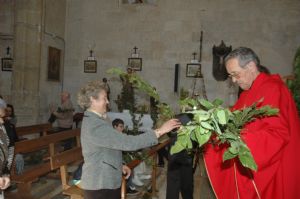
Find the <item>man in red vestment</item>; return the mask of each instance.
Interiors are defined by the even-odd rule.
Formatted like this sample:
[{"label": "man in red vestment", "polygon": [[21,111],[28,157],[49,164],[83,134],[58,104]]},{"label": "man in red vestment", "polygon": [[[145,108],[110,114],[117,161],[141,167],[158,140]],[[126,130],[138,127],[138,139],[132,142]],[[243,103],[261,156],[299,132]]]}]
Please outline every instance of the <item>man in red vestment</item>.
[{"label": "man in red vestment", "polygon": [[225,60],[226,69],[233,82],[237,83],[243,90],[236,104],[234,105],[233,110],[242,109],[253,104],[263,99],[258,105],[258,107],[269,105],[279,109],[279,114],[276,116],[259,119],[247,124],[241,132],[241,136],[249,148],[258,166],[258,171],[253,171],[242,166],[237,158],[223,162],[221,157],[227,145],[221,145],[217,146],[207,145],[206,151],[204,155],[205,162],[209,178],[216,196],[220,199],[300,199],[300,162],[299,158],[300,146],[300,122],[297,110],[293,99],[290,92],[278,75],[271,75],[261,72],[259,59],[255,53],[249,48],[240,47],[229,54]]}]

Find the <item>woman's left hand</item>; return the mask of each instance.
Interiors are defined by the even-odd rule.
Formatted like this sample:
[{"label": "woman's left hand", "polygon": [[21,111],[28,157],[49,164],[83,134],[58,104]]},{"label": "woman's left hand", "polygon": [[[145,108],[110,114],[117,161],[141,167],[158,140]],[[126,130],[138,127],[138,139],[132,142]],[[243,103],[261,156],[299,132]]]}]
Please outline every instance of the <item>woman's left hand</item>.
[{"label": "woman's left hand", "polygon": [[4,190],[5,189],[10,186],[10,180],[9,176],[4,176],[0,177],[0,189]]},{"label": "woman's left hand", "polygon": [[128,179],[131,174],[131,170],[128,166],[124,165],[122,167],[122,171],[124,175],[125,173],[125,178]]}]

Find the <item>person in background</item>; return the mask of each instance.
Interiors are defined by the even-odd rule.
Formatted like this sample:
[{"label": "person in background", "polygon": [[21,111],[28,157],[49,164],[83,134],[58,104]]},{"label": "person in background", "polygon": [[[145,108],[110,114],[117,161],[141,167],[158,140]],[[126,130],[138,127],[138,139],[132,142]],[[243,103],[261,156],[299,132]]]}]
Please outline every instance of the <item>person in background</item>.
[{"label": "person in background", "polygon": [[296,158],[299,154],[300,132],[300,122],[295,103],[291,94],[279,75],[272,75],[261,71],[259,58],[252,49],[244,47],[240,47],[229,53],[225,59],[225,65],[228,73],[234,83],[238,84],[243,91],[238,100],[232,109],[237,110],[250,106],[256,102],[258,107],[266,106],[267,105],[279,109],[279,114],[276,116],[259,118],[245,125],[241,132],[241,137],[249,148],[258,167],[256,172],[242,166],[240,162],[237,158],[223,162],[223,153],[228,147],[225,143],[214,147],[212,144],[206,145],[204,156],[207,171],[214,191],[218,199],[231,199],[236,198],[251,199],[255,198],[266,199],[296,199],[300,198],[300,191],[299,187],[300,181],[300,159]]},{"label": "person in background", "polygon": [[71,97],[69,92],[65,91],[61,93],[61,106],[56,109],[58,110],[54,110],[53,108],[50,110],[51,112],[56,118],[58,126],[60,129],[60,131],[72,129],[73,121],[73,114],[74,110],[73,105],[71,101]]},{"label": "person in background", "polygon": [[[135,185],[132,182],[132,171],[131,174],[127,181],[126,188],[126,193],[129,195],[134,195],[139,193],[136,189]],[[124,121],[118,118],[117,118],[113,120],[112,123],[113,128],[115,128],[118,132],[123,133],[125,128],[124,125]],[[123,165],[124,168],[124,166],[128,167],[126,165]],[[124,162],[122,163],[124,164]],[[130,169],[129,167],[128,169]]]},{"label": "person in background", "polygon": [[[5,112],[6,106],[6,102],[2,99],[0,99],[0,189],[3,190],[10,186],[10,170],[13,158],[14,152],[10,147],[9,149],[9,138],[6,132],[5,126],[3,125],[4,123]],[[0,199],[4,198],[3,191],[1,191],[0,194]]]},{"label": "person in background", "polygon": [[6,113],[6,119],[4,120],[8,120],[10,124],[14,125],[16,128],[17,120],[16,116],[15,114],[13,105],[9,104],[7,104]]},{"label": "person in background", "polygon": [[[72,129],[73,123],[73,116],[74,110],[73,105],[71,101],[71,97],[69,92],[65,91],[61,93],[61,106],[56,109],[58,110],[56,110],[52,108],[50,111],[51,111],[51,115],[50,118],[55,118],[57,122],[58,127],[58,131],[63,131]],[[64,142],[64,150],[67,150],[71,148],[72,144],[72,139],[69,139]]]},{"label": "person in background", "polygon": [[102,81],[104,84],[107,91],[107,95],[109,101],[110,99],[110,86],[109,86],[107,78],[104,77],[102,80]]},{"label": "person in background", "polygon": [[100,81],[91,81],[81,88],[78,94],[78,104],[85,110],[81,128],[81,135],[82,153],[84,158],[84,162],[82,170],[82,174],[81,185],[84,191],[84,198],[87,199],[120,199],[121,195],[121,190],[122,172],[126,175],[127,179],[130,175],[130,170],[129,170],[122,166],[122,151],[134,151],[143,148],[155,145],[158,143],[158,138],[170,131],[181,126],[180,122],[176,119],[171,119],[155,130],[149,129],[144,133],[136,136],[128,135],[120,133],[112,127],[111,123],[106,120],[107,106],[109,102],[107,98],[107,93],[105,85]]},{"label": "person in background", "polygon": [[[4,118],[4,122],[3,125],[5,126],[6,132],[9,138],[10,142],[9,147],[13,147],[14,149],[15,143],[19,141],[19,139],[17,135],[15,127],[16,127],[17,121],[16,117],[14,113],[14,109],[13,105],[7,103],[6,114]],[[24,168],[24,159],[22,154],[16,154],[15,157],[15,162],[16,172],[17,174],[21,174],[23,172]]]},{"label": "person in background", "polygon": [[[194,186],[193,171],[193,166],[195,150],[196,145],[193,141],[193,149],[187,150],[182,150],[181,152],[174,154],[169,153],[168,161],[167,178],[166,199],[179,199],[181,194],[181,199],[193,199]],[[181,124],[185,125],[193,119],[193,114],[183,113],[175,116],[181,123]],[[177,132],[169,132],[170,140],[170,145],[169,150],[174,145],[177,140]]]}]

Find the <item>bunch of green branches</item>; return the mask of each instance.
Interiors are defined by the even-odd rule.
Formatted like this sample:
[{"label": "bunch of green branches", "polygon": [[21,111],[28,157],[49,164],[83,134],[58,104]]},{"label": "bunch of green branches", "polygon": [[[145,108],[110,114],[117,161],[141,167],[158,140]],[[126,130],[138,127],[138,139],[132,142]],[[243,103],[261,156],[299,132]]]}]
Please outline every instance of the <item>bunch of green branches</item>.
[{"label": "bunch of green branches", "polygon": [[194,109],[194,110],[186,112],[194,114],[193,120],[178,130],[177,141],[171,149],[171,153],[177,153],[185,149],[192,149],[192,140],[196,141],[201,147],[214,137],[215,144],[228,144],[228,148],[223,155],[223,161],[229,160],[237,157],[243,166],[257,171],[257,166],[249,149],[243,140],[241,133],[244,126],[248,123],[258,118],[272,116],[278,114],[278,109],[268,106],[264,106],[260,108],[257,108],[257,103],[252,104],[252,105],[241,110],[232,111],[228,108],[221,107],[224,101],[217,99],[212,102],[202,99],[196,99],[186,98],[180,102],[182,106],[188,107]]},{"label": "bunch of green branches", "polygon": [[[257,108],[257,103],[254,104],[241,110],[232,111],[228,108],[222,107],[223,101],[219,99],[217,99],[212,102],[202,99],[186,98],[180,101],[181,108],[183,107],[182,112],[193,114],[193,120],[186,125],[181,127],[178,131],[176,143],[171,147],[171,153],[177,153],[186,149],[192,149],[192,140],[196,141],[201,146],[207,143],[214,138],[215,144],[228,144],[228,149],[224,152],[223,157],[224,161],[235,158],[237,157],[243,166],[257,171],[257,166],[251,153],[245,142],[243,141],[241,133],[244,125],[258,118],[273,116],[278,114],[278,109],[267,106]],[[165,121],[175,116],[169,105],[160,102],[158,93],[153,87],[143,80],[136,74],[127,74],[120,69],[114,68],[108,71],[109,73],[127,77],[135,88],[145,92],[157,100],[157,105],[159,112],[160,120]],[[191,111],[186,111],[187,109]]]}]

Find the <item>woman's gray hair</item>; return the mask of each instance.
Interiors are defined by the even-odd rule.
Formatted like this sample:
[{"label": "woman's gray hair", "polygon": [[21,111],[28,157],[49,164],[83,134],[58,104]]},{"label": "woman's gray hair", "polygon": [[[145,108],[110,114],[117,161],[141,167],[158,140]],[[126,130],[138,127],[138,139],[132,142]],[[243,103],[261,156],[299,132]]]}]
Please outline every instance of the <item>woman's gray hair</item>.
[{"label": "woman's gray hair", "polygon": [[107,91],[106,88],[105,84],[101,81],[100,80],[96,80],[94,81],[88,82],[85,86],[80,89],[77,95],[77,102],[81,108],[82,108],[85,110],[90,107],[91,103],[91,102],[90,98],[93,97],[94,99],[98,99],[98,94],[102,91]]},{"label": "woman's gray hair", "polygon": [[2,99],[0,99],[0,108],[6,109],[5,108],[7,107],[7,103]]},{"label": "woman's gray hair", "polygon": [[238,59],[238,60],[240,67],[244,68],[250,61],[252,61],[258,66],[260,65],[260,61],[258,57],[254,51],[252,49],[244,47],[240,47],[230,52],[225,58],[225,63],[229,60],[234,58]]}]

